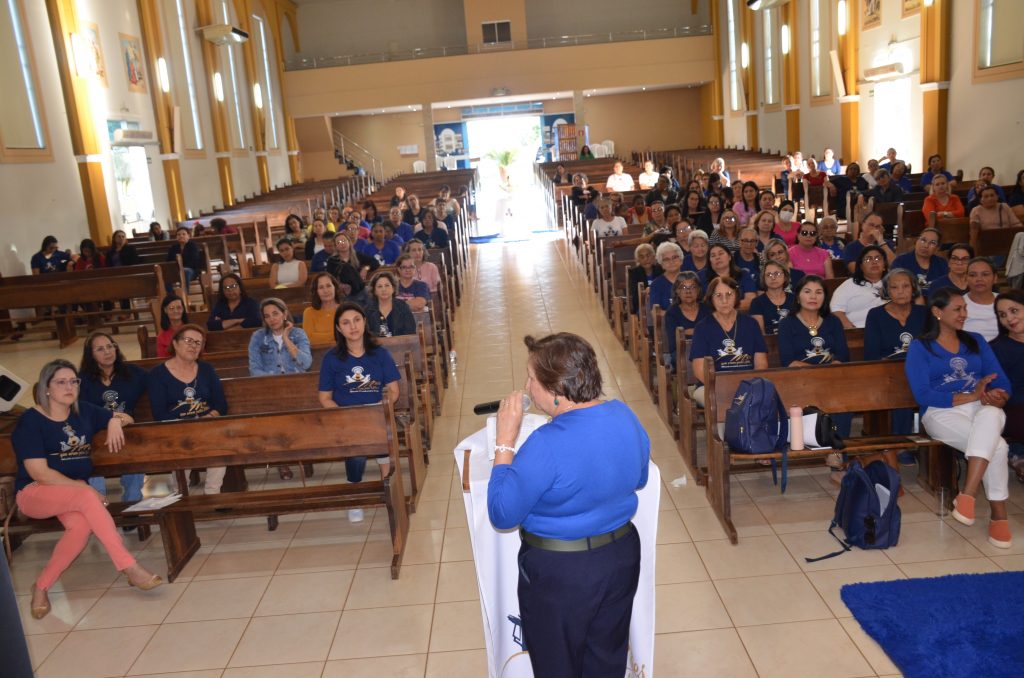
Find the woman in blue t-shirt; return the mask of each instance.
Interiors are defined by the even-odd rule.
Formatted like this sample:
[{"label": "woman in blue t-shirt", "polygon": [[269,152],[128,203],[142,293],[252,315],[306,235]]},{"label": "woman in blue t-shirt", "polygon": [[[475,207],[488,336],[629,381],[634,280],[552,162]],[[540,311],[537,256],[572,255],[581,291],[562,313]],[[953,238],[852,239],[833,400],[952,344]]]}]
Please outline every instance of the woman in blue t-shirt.
[{"label": "woman in blue t-shirt", "polygon": [[108,501],[87,484],[93,468],[91,457],[93,436],[105,429],[107,450],[115,454],[125,445],[121,419],[111,411],[80,400],[80,380],[74,366],[65,360],[54,360],[43,366],[34,392],[35,406],[21,415],[10,439],[17,459],[16,504],[27,517],[38,519],[57,517],[65,527],[64,535],[55,545],[52,556],[32,585],[31,614],[36,619],[42,619],[51,611],[47,592],[84,549],[93,533],[101,542],[118,570],[125,572],[131,585],[148,590],[160,585],[162,579],[139,564],[125,546],[106,507]]},{"label": "woman in blue t-shirt", "polygon": [[58,240],[55,236],[49,235],[43,239],[40,251],[32,256],[30,264],[33,275],[38,275],[59,272],[66,272],[71,259],[68,252],[59,250]]},{"label": "woman in blue t-shirt", "polygon": [[698,274],[703,287],[706,288],[709,281],[717,277],[728,277],[736,281],[739,285],[741,294],[739,309],[744,312],[748,310],[757,293],[757,282],[747,271],[741,268],[734,262],[730,249],[721,243],[715,243],[709,246],[708,255],[709,265]]},{"label": "woman in blue t-shirt", "polygon": [[[373,404],[386,400],[391,406],[398,399],[400,374],[392,357],[386,349],[378,345],[370,331],[366,313],[361,306],[352,302],[343,302],[336,310],[334,323],[337,348],[324,356],[319,379],[319,400],[322,407],[328,408]],[[345,459],[347,480],[353,483],[361,482],[366,464],[366,456]],[[390,469],[389,458],[384,454],[378,460],[382,477],[387,476]],[[353,522],[363,521],[363,509],[350,509],[349,520]]]},{"label": "woman in blue t-shirt", "polygon": [[[205,343],[206,331],[196,324],[187,324],[178,328],[173,335],[170,344],[171,357],[148,374],[147,385],[151,411],[155,421],[172,421],[227,415],[228,407],[220,380],[213,366],[198,359]],[[225,467],[208,467],[204,490],[206,494],[215,494],[220,492],[225,473]]]},{"label": "woman in blue t-shirt", "polygon": [[698,323],[710,315],[710,310],[701,300],[701,287],[697,275],[691,271],[681,271],[673,287],[673,305],[666,311],[665,318],[666,349],[670,356],[668,364],[674,371],[677,357],[676,346],[676,336],[678,328],[683,328],[685,337],[692,337],[694,329]]},{"label": "woman in blue t-shirt", "polygon": [[905,365],[906,377],[922,412],[921,421],[930,436],[965,453],[967,457],[967,473],[963,488],[954,501],[953,517],[967,526],[975,523],[975,497],[983,481],[990,509],[989,542],[999,548],[1010,548],[1012,540],[1006,509],[1008,494],[1008,445],[1001,435],[1007,417],[1002,409],[1009,400],[1012,387],[992,350],[980,335],[962,330],[968,314],[965,298],[947,288],[934,292],[927,305],[927,316],[923,333],[909,348]]},{"label": "woman in blue t-shirt", "polygon": [[729,371],[763,369],[768,368],[766,344],[757,322],[750,317],[737,312],[740,302],[740,288],[738,283],[730,277],[718,277],[709,282],[704,302],[713,310],[712,315],[695,326],[690,352],[690,360],[698,382],[691,395],[700,407],[704,407],[704,357],[712,357],[717,371]]},{"label": "woman in blue t-shirt", "polygon": [[757,321],[765,335],[777,334],[780,321],[788,316],[795,298],[793,293],[787,290],[790,284],[790,269],[780,262],[769,261],[764,264],[761,277],[761,285],[765,291],[754,299],[750,306],[749,315]]},{"label": "woman in blue t-shirt", "polygon": [[[146,389],[146,372],[137,366],[128,363],[110,335],[104,332],[93,332],[85,341],[80,368],[80,400],[109,410],[125,424],[133,423],[135,405]],[[128,474],[121,476],[122,502],[133,503],[141,500],[144,474]],[[89,480],[90,485],[103,495],[107,492],[104,477],[94,477]]]}]

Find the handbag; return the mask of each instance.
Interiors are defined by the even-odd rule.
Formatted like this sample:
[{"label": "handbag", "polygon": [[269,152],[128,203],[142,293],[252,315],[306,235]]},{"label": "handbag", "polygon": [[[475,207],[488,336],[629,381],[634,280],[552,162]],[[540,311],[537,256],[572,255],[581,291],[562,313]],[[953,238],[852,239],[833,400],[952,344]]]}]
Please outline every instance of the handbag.
[{"label": "handbag", "polygon": [[821,448],[844,449],[845,445],[838,431],[832,416],[814,406],[810,406],[803,409],[803,436],[804,444],[810,448]]}]

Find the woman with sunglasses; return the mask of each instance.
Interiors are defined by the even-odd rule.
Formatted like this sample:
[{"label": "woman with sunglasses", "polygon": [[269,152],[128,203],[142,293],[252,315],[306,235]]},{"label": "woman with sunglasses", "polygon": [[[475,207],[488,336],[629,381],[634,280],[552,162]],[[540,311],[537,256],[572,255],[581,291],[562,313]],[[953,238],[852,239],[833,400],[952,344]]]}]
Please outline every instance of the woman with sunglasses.
[{"label": "woman with sunglasses", "polygon": [[[206,337],[206,330],[196,324],[186,324],[176,329],[171,342],[171,357],[148,374],[147,389],[154,421],[174,421],[227,415],[228,407],[221,382],[213,365],[199,360]],[[220,492],[225,473],[225,467],[207,468],[205,494],[215,494]]]},{"label": "woman with sunglasses", "polygon": [[[146,389],[146,372],[135,365],[128,363],[111,335],[98,331],[91,334],[84,344],[79,373],[81,381],[79,400],[107,409],[125,425],[133,423],[135,405]],[[120,477],[123,492],[122,501],[128,503],[141,501],[144,474],[127,474]],[[103,476],[89,479],[89,484],[102,494],[106,494],[106,484]]]},{"label": "woman with sunglasses", "polygon": [[808,275],[814,275],[825,278],[825,263],[830,257],[829,253],[824,249],[818,246],[818,228],[812,221],[806,221],[801,224],[797,239],[797,243],[789,248],[789,256],[793,266]]},{"label": "woman with sunglasses", "polygon": [[228,273],[221,278],[217,301],[210,313],[207,323],[208,329],[212,331],[226,330],[238,327],[249,328],[256,328],[262,325],[258,301],[247,295],[239,275],[234,273]]},{"label": "woman with sunglasses", "polygon": [[124,572],[131,586],[146,590],[162,585],[162,579],[139,564],[125,545],[106,507],[108,502],[88,484],[87,480],[92,474],[92,443],[96,434],[105,430],[107,450],[116,454],[124,445],[123,422],[112,411],[80,400],[80,380],[74,366],[65,360],[54,360],[43,366],[34,390],[35,405],[20,416],[11,438],[17,461],[16,504],[26,516],[36,519],[59,518],[65,529],[49,560],[32,585],[30,604],[32,618],[42,619],[51,611],[47,592],[87,546],[91,535],[95,534],[118,570]]}]

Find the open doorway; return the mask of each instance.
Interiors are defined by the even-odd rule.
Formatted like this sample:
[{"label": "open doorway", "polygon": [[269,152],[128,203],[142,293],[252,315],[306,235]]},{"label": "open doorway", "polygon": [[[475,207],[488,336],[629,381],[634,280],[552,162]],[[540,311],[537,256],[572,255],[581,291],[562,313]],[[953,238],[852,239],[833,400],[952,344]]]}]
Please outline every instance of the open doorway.
[{"label": "open doorway", "polygon": [[[117,228],[123,228],[128,236],[132,236],[132,230],[147,231],[149,223],[155,219],[155,209],[149,171],[149,161],[143,146],[111,146],[112,164],[117,191],[121,223]],[[107,120],[109,139],[113,143],[115,129],[139,129],[139,123],[125,120]]]},{"label": "open doorway", "polygon": [[480,187],[477,196],[478,234],[501,234],[508,236],[514,225],[523,223],[524,211],[528,203],[527,196],[533,186],[533,165],[541,144],[541,118],[538,114],[479,118],[466,121],[469,152],[472,157],[479,158]]}]

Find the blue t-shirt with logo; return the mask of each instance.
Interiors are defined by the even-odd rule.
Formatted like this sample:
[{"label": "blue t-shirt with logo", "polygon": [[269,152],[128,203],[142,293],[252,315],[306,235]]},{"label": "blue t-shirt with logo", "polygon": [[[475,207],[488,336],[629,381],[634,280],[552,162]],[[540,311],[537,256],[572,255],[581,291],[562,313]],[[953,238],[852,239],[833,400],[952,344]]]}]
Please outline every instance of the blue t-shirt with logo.
[{"label": "blue t-shirt with logo", "polygon": [[690,352],[690,360],[711,356],[714,360],[716,371],[754,370],[754,353],[767,353],[766,344],[759,326],[755,320],[749,316],[738,314],[735,325],[729,333],[725,332],[715,317],[711,316],[700,322],[695,326]]},{"label": "blue t-shirt with logo", "polygon": [[913,304],[906,323],[902,324],[886,310],[885,305],[872,308],[867,315],[864,336],[864,359],[868,361],[879,360],[905,360],[911,342],[919,336],[923,330],[927,312],[925,305]]},{"label": "blue t-shirt with logo", "polygon": [[221,382],[213,366],[199,360],[196,378],[187,383],[179,380],[167,369],[166,364],[159,365],[150,372],[147,379],[147,387],[152,415],[155,421],[169,421],[200,418],[215,410],[222,416],[228,414],[228,406]]},{"label": "blue t-shirt with logo", "polygon": [[786,292],[784,304],[778,306],[768,298],[767,294],[759,295],[752,301],[748,312],[750,316],[762,315],[764,327],[764,335],[777,334],[779,323],[788,316],[795,297],[792,292]]},{"label": "blue t-shirt with logo", "polygon": [[925,342],[919,339],[912,342],[908,350],[905,366],[905,373],[914,396],[924,415],[928,408],[952,408],[953,396],[958,393],[973,393],[979,380],[990,374],[997,374],[996,378],[988,384],[987,390],[1000,388],[1013,395],[1012,385],[990,346],[980,334],[969,333],[978,344],[978,352],[971,352],[963,341],[955,354],[945,349],[936,341]]},{"label": "blue t-shirt with logo", "polygon": [[30,263],[31,269],[38,269],[41,274],[60,272],[66,272],[70,258],[66,252],[58,250],[48,257],[41,252],[38,252],[32,256]]},{"label": "blue t-shirt with logo", "polygon": [[84,374],[79,374],[82,380],[79,397],[80,401],[87,402],[104,408],[114,412],[119,412],[134,416],[136,403],[145,391],[147,375],[144,370],[134,364],[125,364],[129,374],[125,376],[114,374],[109,385],[104,384],[101,380]]},{"label": "blue t-shirt with logo", "polygon": [[390,353],[382,346],[357,357],[350,354],[343,359],[339,357],[336,351],[330,351],[324,357],[320,371],[319,384],[319,391],[324,392],[330,391],[334,402],[340,406],[366,405],[381,402],[384,385],[400,380],[400,374]]},{"label": "blue t-shirt with logo", "polygon": [[778,345],[780,365],[784,367],[796,361],[812,365],[828,364],[836,361],[844,363],[849,362],[849,352],[842,324],[834,315],[824,317],[812,335],[810,330],[796,315],[790,315],[779,323],[778,336]]},{"label": "blue t-shirt with logo", "polygon": [[929,265],[927,269],[920,267],[914,252],[907,252],[896,257],[890,266],[890,270],[900,268],[907,270],[916,276],[917,281],[923,292],[927,293],[933,282],[944,277],[948,274],[948,263],[946,259],[934,255],[930,257]]},{"label": "blue t-shirt with logo", "polygon": [[21,416],[12,434],[12,442],[18,463],[16,491],[34,482],[25,469],[24,461],[28,459],[41,458],[46,460],[49,467],[74,480],[87,480],[92,474],[91,450],[93,437],[99,431],[105,429],[113,415],[111,411],[80,400],[77,414],[73,410],[65,421],[53,421],[34,408],[25,411]]}]

